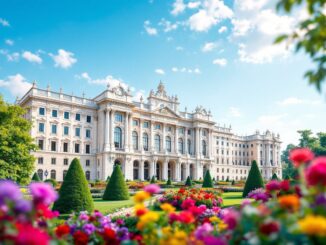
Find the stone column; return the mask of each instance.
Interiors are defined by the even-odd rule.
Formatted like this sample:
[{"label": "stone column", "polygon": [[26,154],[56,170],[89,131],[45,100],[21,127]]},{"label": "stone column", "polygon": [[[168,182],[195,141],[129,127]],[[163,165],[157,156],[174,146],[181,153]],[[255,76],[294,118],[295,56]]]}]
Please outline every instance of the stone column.
[{"label": "stone column", "polygon": [[195,128],[196,137],[195,138],[195,143],[196,141],[195,147],[196,157],[199,158],[200,156],[200,148],[199,144],[200,140],[200,135],[199,128]]},{"label": "stone column", "polygon": [[189,175],[190,177],[190,164],[186,163],[185,164],[185,171],[186,169],[185,173],[186,177],[185,175],[185,181]]},{"label": "stone column", "polygon": [[113,127],[114,121],[114,115],[115,111],[113,110],[111,110],[110,117],[110,143],[109,141],[110,145],[111,151],[114,150],[115,150],[114,141],[114,125]]},{"label": "stone column", "polygon": [[154,123],[155,122],[151,121],[151,125],[150,136],[150,151],[151,151],[153,152],[155,148],[154,145]]},{"label": "stone column", "polygon": [[137,150],[141,150],[139,151],[143,152],[143,147],[142,134],[143,134],[142,132],[143,122],[141,118],[139,121],[140,124],[139,127],[140,128],[139,133],[138,143],[139,149]]},{"label": "stone column", "polygon": [[189,128],[185,127],[185,135],[184,140],[185,138],[184,147],[184,151],[185,155],[188,155],[188,129]]},{"label": "stone column", "polygon": [[176,126],[175,132],[174,145],[174,149],[176,154],[178,154],[178,127]]},{"label": "stone column", "polygon": [[129,133],[130,135],[129,128],[129,114],[130,113],[126,112],[125,121],[125,135],[124,140],[125,138],[124,147],[125,151],[129,151]]},{"label": "stone column", "polygon": [[166,161],[163,161],[162,176],[162,180],[167,180],[168,178],[168,160],[164,160]]},{"label": "stone column", "polygon": [[110,131],[109,127],[110,121],[110,110],[106,110],[102,113],[104,114],[103,127],[103,132],[105,132],[104,139],[104,151],[109,151],[110,149]]},{"label": "stone column", "polygon": [[130,152],[133,148],[132,141],[132,115],[133,114],[129,113],[129,121],[128,125],[129,129],[128,127],[128,133],[130,134],[128,134],[129,150]]},{"label": "stone column", "polygon": [[144,179],[144,161],[142,160],[140,160],[139,165],[140,163],[139,168],[139,179],[143,181]]},{"label": "stone column", "polygon": [[154,158],[150,164],[150,171],[149,169],[150,174],[149,179],[151,179],[154,175],[155,177],[155,166],[156,162]]},{"label": "stone column", "polygon": [[181,181],[181,162],[178,161],[176,164],[176,168],[175,172],[176,170],[175,176],[175,180],[179,182]]},{"label": "stone column", "polygon": [[165,125],[166,124],[162,123],[162,129],[163,135],[162,144],[162,148],[161,148],[164,153],[165,153],[166,148],[165,141],[166,134],[165,129]]}]

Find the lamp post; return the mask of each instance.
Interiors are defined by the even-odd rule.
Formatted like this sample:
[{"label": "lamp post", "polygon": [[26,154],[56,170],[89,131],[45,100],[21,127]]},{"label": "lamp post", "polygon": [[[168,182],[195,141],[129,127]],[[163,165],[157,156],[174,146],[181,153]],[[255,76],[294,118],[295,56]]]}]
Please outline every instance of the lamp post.
[{"label": "lamp post", "polygon": [[46,169],[44,174],[46,179],[47,181],[48,172]]}]

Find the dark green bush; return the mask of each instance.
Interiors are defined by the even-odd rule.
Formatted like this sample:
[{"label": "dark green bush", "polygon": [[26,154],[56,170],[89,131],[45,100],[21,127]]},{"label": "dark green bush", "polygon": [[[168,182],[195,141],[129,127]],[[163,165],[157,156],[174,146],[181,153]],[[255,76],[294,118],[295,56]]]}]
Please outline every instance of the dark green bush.
[{"label": "dark green bush", "polygon": [[153,175],[150,181],[151,185],[152,184],[156,183],[155,175],[154,177]]},{"label": "dark green bush", "polygon": [[129,195],[128,188],[124,179],[123,172],[122,174],[121,167],[117,164],[114,168],[113,172],[109,181],[107,185],[103,196],[103,200],[127,200],[129,199]]},{"label": "dark green bush", "polygon": [[48,183],[49,183],[54,187],[58,186],[57,185],[57,181],[53,179],[48,179],[43,182]]},{"label": "dark green bush", "polygon": [[202,187],[205,188],[212,188],[214,186],[213,183],[210,173],[210,172],[208,169],[205,174],[204,181]]},{"label": "dark green bush", "polygon": [[272,180],[278,180],[278,177],[276,173],[275,172],[272,176]]},{"label": "dark green bush", "polygon": [[255,189],[262,188],[264,187],[264,183],[256,161],[254,160],[252,163],[251,168],[248,175],[247,181],[246,181],[243,193],[243,197],[247,197],[248,193]]},{"label": "dark green bush", "polygon": [[171,186],[172,184],[170,177],[168,177],[168,179],[166,183],[167,186]]},{"label": "dark green bush", "polygon": [[191,187],[193,185],[191,180],[190,176],[188,176],[186,181],[185,184],[186,186]]},{"label": "dark green bush", "polygon": [[68,214],[72,212],[76,212],[85,211],[91,212],[94,210],[94,206],[89,187],[83,170],[78,159],[76,157],[71,163],[67,173],[61,186],[59,193],[59,199],[54,203],[53,210],[56,210],[60,212],[60,214]]},{"label": "dark green bush", "polygon": [[36,171],[32,177],[31,181],[34,182],[40,182],[41,180],[38,174],[37,173]]}]

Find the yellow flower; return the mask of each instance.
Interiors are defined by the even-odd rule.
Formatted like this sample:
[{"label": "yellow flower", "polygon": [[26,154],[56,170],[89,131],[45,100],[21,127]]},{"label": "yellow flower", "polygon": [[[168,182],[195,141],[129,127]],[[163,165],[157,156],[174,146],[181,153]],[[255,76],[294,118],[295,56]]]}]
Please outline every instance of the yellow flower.
[{"label": "yellow flower", "polygon": [[326,236],[326,218],[322,216],[318,215],[309,215],[304,218],[298,221],[300,229],[303,233],[309,235]]},{"label": "yellow flower", "polygon": [[186,240],[187,238],[187,233],[186,233],[183,231],[176,231],[174,234],[174,238],[178,240]]},{"label": "yellow flower", "polygon": [[221,232],[227,229],[228,225],[226,224],[222,221],[219,222],[217,228],[218,226],[218,231]]},{"label": "yellow flower", "polygon": [[163,227],[162,230],[163,235],[164,235],[168,236],[171,232],[172,228],[169,226],[165,226],[167,227]]},{"label": "yellow flower", "polygon": [[174,208],[171,204],[167,203],[163,203],[160,207],[162,210],[168,213],[171,213],[175,211],[175,206]]},{"label": "yellow flower", "polygon": [[214,216],[213,216],[209,218],[210,222],[215,223],[219,222],[220,220],[218,217]]},{"label": "yellow flower", "polygon": [[136,193],[134,197],[134,201],[137,203],[141,203],[150,198],[150,194],[144,191],[140,191]]}]

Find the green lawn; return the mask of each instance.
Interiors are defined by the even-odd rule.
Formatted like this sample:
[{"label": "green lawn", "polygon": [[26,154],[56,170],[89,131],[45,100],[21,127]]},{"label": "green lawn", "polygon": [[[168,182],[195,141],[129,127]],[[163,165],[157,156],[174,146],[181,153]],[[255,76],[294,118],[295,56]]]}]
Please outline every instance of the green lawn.
[{"label": "green lawn", "polygon": [[94,206],[95,210],[99,210],[101,213],[106,214],[111,213],[118,209],[126,207],[130,207],[133,206],[133,200],[131,196],[129,200],[119,201],[104,201],[101,199],[94,199]]},{"label": "green lawn", "polygon": [[230,192],[228,193],[224,193],[222,194],[223,202],[223,207],[238,206],[241,204],[244,199],[243,197],[242,199],[242,192]]}]

